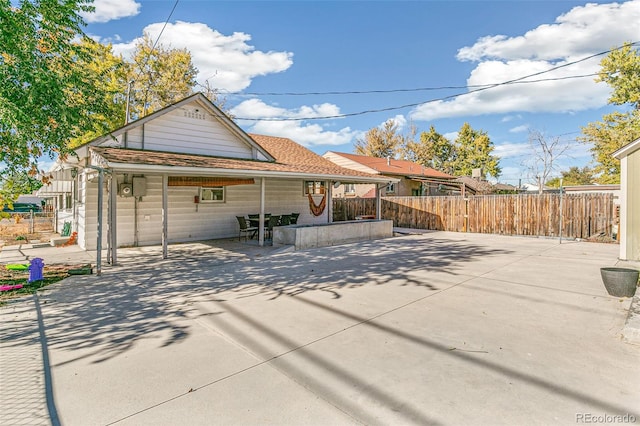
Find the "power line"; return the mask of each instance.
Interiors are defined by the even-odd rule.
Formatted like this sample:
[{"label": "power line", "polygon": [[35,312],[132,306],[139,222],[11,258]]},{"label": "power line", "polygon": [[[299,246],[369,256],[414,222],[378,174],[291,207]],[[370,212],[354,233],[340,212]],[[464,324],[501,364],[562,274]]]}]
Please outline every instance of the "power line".
[{"label": "power line", "polygon": [[[176,0],[172,8],[170,13],[166,19],[161,30],[155,40],[153,44],[149,53],[145,59],[145,60],[142,66],[134,59],[139,68],[139,72],[136,74],[136,78],[140,76],[144,71],[144,69],[148,63],[150,59],[151,55],[154,51],[159,41],[171,18],[180,0]],[[142,115],[145,114],[148,95],[150,89],[151,81],[151,74],[150,78],[144,91],[144,95],[143,110]],[[130,100],[127,99],[127,106]],[[133,78],[132,82],[136,80]],[[128,122],[128,116],[127,119]]]},{"label": "power line", "polygon": [[[410,92],[431,91],[476,88],[481,88],[493,86],[500,83],[489,83],[481,85],[447,86],[424,87],[399,89],[377,90],[347,91],[306,92],[235,92],[223,90],[219,90],[220,94],[243,96],[300,96],[323,95],[341,95],[364,94],[373,94],[396,93]],[[515,82],[512,84],[526,84],[550,81],[554,81],[581,78],[591,77],[599,75],[599,73],[592,73],[588,74],[576,75],[568,76]],[[203,84],[197,83],[200,87],[205,87]]]},{"label": "power line", "polygon": [[[612,52],[620,49],[624,46],[620,46],[605,51],[590,55],[586,57],[560,65],[553,67],[549,69],[499,83],[488,85],[464,92],[424,101],[397,106],[366,110],[357,112],[324,116],[304,117],[272,117],[262,118],[234,117],[238,120],[253,121],[294,121],[315,120],[343,118],[381,112],[385,112],[408,108],[430,103],[452,99],[457,97],[492,89],[498,87],[514,84],[519,84],[528,83],[524,80],[574,65]],[[570,76],[568,77],[558,77],[555,79],[560,80],[570,78],[583,78],[578,76]],[[627,44],[634,46],[640,43],[640,42],[636,41]]]}]

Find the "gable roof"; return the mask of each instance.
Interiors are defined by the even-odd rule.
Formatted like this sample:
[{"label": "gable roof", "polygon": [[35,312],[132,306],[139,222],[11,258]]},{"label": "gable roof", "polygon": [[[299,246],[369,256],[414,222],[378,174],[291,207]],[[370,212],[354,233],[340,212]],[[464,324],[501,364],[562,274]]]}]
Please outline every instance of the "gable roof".
[{"label": "gable roof", "polygon": [[76,148],[75,151],[92,146],[96,146],[111,140],[129,131],[140,127],[146,123],[191,103],[196,103],[216,119],[233,134],[252,148],[257,150],[269,160],[275,160],[243,130],[221,110],[216,106],[200,91],[194,94],[139,119],[111,131]]},{"label": "gable roof", "polygon": [[421,177],[453,179],[455,177],[446,173],[406,160],[402,160],[373,157],[347,153],[329,151],[329,152],[355,162],[374,170],[379,174],[390,175],[413,177]]},{"label": "gable roof", "polygon": [[612,156],[618,159],[622,159],[622,158],[627,156],[640,149],[640,138],[639,138],[634,141],[622,147],[613,153]]},{"label": "gable roof", "polygon": [[124,172],[147,171],[187,175],[246,176],[251,177],[279,177],[338,180],[348,182],[387,183],[398,179],[374,175],[341,167],[327,160],[289,139],[262,135],[252,134],[255,143],[270,154],[274,161],[251,160],[179,153],[120,148],[98,147],[90,147],[91,157],[101,166]]}]

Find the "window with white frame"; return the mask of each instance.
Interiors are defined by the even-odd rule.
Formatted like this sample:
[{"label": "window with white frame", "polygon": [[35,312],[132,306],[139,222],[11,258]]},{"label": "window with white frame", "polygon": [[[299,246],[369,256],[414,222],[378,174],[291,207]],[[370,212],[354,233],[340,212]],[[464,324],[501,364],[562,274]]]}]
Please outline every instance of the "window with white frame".
[{"label": "window with white frame", "polygon": [[225,201],[225,190],[223,186],[217,187],[202,187],[200,191],[200,202],[205,203],[221,203]]},{"label": "window with white frame", "polygon": [[309,194],[313,195],[320,194],[325,194],[326,190],[325,182],[323,181],[305,181],[304,184],[304,195],[308,195]]},{"label": "window with white frame", "polygon": [[389,183],[386,188],[386,193],[395,193],[396,189],[396,187],[395,183]]},{"label": "window with white frame", "polygon": [[345,183],[344,186],[344,193],[347,194],[351,194],[355,193],[355,184],[353,183]]}]

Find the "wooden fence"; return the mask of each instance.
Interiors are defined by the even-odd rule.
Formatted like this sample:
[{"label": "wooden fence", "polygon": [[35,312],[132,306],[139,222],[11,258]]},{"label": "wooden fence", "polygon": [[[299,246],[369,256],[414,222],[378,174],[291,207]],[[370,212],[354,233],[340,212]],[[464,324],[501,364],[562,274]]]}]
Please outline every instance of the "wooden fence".
[{"label": "wooden fence", "polygon": [[[612,194],[564,194],[561,201],[561,194],[501,195],[477,196],[466,198],[457,196],[445,197],[382,197],[382,218],[394,220],[394,226],[423,229],[513,235],[558,236],[560,231],[560,221],[562,220],[562,236],[569,238],[586,238],[600,234],[611,236],[618,220]],[[333,221],[353,220],[356,216],[375,214],[375,199],[333,199]],[[562,216],[559,212],[562,201]]]}]

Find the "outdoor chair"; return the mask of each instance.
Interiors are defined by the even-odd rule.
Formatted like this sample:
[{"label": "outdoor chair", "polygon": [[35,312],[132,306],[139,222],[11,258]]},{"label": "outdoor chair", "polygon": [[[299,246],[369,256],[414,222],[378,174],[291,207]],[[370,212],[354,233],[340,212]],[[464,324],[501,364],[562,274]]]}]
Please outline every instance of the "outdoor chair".
[{"label": "outdoor chair", "polygon": [[279,225],[280,217],[281,216],[270,216],[269,221],[267,227],[267,232],[271,239],[273,239],[273,229],[274,227]]},{"label": "outdoor chair", "polygon": [[236,216],[237,219],[239,224],[239,242],[241,239],[241,237],[244,232],[245,236],[245,242],[250,233],[251,233],[251,238],[254,238],[253,237],[258,230],[258,227],[253,227],[248,225],[247,220],[245,217],[241,216]]},{"label": "outdoor chair", "polygon": [[297,224],[298,219],[300,215],[300,213],[292,213],[291,216],[290,223],[293,224]]},{"label": "outdoor chair", "polygon": [[284,226],[292,224],[291,223],[291,215],[282,215],[281,218],[280,222],[280,226]]}]

